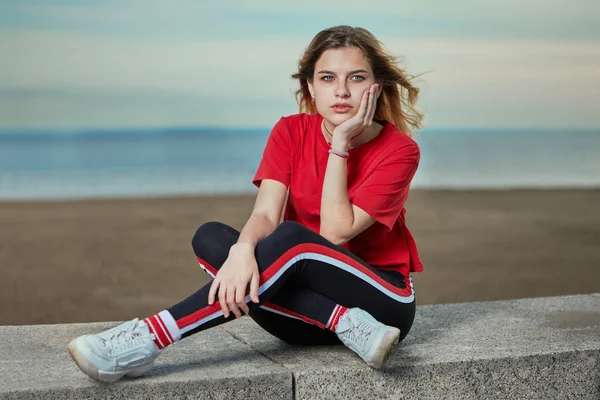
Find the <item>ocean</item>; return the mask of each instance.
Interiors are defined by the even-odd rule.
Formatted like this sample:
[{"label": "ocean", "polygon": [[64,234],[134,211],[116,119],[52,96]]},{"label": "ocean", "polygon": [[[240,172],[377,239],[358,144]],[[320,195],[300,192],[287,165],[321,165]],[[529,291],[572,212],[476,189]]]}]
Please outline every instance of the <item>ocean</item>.
[{"label": "ocean", "polygon": [[[138,131],[42,132],[0,133],[0,200],[33,200],[169,196],[182,195],[252,193],[256,191],[251,182],[268,136],[268,129],[174,129],[170,130]],[[487,189],[526,188],[567,188],[600,187],[600,131],[586,130],[554,130],[426,129],[417,134],[416,139],[421,149],[421,164],[413,182],[412,188]]]}]

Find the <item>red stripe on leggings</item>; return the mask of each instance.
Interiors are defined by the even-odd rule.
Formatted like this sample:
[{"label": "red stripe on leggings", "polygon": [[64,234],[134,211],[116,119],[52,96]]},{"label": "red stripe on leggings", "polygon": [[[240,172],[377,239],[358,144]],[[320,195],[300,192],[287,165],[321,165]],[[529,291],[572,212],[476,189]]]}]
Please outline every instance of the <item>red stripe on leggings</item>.
[{"label": "red stripe on leggings", "polygon": [[196,311],[189,315],[181,318],[176,321],[177,324],[180,330],[192,324],[197,322],[206,317],[220,311],[221,309],[220,303],[217,301],[215,303],[197,311]]},{"label": "red stripe on leggings", "polygon": [[260,284],[262,285],[275,275],[287,262],[301,254],[306,253],[315,253],[333,258],[342,262],[359,271],[385,288],[398,295],[404,297],[408,297],[412,295],[412,290],[410,286],[408,277],[405,277],[406,287],[402,288],[397,287],[386,281],[380,277],[370,269],[347,255],[323,245],[308,243],[302,243],[291,248],[283,254],[270,266],[260,275]]},{"label": "red stripe on leggings", "polygon": [[[388,290],[402,297],[408,297],[412,295],[412,290],[410,286],[410,281],[408,276],[405,277],[406,288],[400,288],[391,284],[380,277],[374,272],[349,256],[336,250],[323,245],[310,243],[304,243],[292,247],[273,262],[260,276],[260,287],[267,282],[289,261],[295,257],[304,253],[314,253],[332,258],[340,261],[359,271]],[[176,321],[179,328],[181,329],[202,319],[220,310],[220,303],[217,302],[211,306],[206,307]],[[198,262],[205,266],[205,268],[215,275],[217,271],[214,267],[201,258],[196,256]]]},{"label": "red stripe on leggings", "polygon": [[279,305],[275,304],[271,302],[265,302],[263,306],[271,308],[280,312],[300,319],[305,322],[310,324],[315,325],[322,329],[326,328],[324,324],[317,320],[312,319],[298,313],[285,308]]},{"label": "red stripe on leggings", "polygon": [[217,269],[213,267],[213,266],[201,258],[197,256],[196,256],[198,263],[205,267],[212,275],[216,275],[218,271],[217,270]]}]

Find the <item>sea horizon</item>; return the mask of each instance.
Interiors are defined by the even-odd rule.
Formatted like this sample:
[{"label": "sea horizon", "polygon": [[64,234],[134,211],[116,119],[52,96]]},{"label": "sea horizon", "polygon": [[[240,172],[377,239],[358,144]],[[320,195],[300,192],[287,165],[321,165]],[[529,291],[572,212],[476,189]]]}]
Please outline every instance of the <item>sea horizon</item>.
[{"label": "sea horizon", "polygon": [[[68,131],[54,130],[50,132],[41,130],[13,133],[0,128],[0,201],[56,200],[71,199],[158,197],[255,193],[256,189],[251,183],[271,128],[174,127],[145,129],[80,129]],[[600,129],[488,128],[426,128],[417,132],[415,139],[421,149],[421,163],[412,184],[413,189],[477,190],[595,188],[600,186]]]},{"label": "sea horizon", "polygon": [[[0,127],[0,139],[14,138],[63,137],[115,135],[158,135],[181,134],[213,134],[217,133],[240,134],[259,134],[271,131],[272,126],[222,126],[199,125],[193,126],[123,127],[62,127],[40,128]],[[557,127],[523,126],[496,127],[472,126],[459,127],[453,126],[438,126],[426,127],[415,131],[415,135],[434,134],[475,133],[481,134],[498,133],[510,134],[519,133],[531,133],[540,134],[565,132],[580,133],[600,134],[600,127]]]}]

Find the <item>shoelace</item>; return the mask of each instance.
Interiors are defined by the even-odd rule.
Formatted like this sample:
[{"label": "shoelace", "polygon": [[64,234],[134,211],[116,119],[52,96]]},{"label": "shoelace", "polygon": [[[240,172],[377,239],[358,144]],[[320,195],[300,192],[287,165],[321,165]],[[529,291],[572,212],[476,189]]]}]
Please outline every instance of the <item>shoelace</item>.
[{"label": "shoelace", "polygon": [[134,332],[138,325],[138,320],[136,319],[125,325],[117,327],[102,334],[99,337],[100,344],[104,347],[111,353],[119,353],[138,344],[142,341],[140,332]]},{"label": "shoelace", "polygon": [[359,318],[354,319],[349,320],[351,326],[347,333],[348,339],[364,348],[371,334],[373,333],[374,329],[369,323]]}]

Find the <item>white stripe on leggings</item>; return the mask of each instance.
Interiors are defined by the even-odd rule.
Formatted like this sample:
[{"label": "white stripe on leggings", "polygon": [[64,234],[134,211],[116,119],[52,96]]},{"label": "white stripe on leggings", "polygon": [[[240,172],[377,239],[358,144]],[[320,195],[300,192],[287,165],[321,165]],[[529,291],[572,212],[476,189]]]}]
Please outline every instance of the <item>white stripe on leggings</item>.
[{"label": "white stripe on leggings", "polygon": [[[391,291],[361,271],[350,265],[344,262],[331,257],[311,252],[308,252],[299,254],[288,261],[267,281],[259,287],[259,296],[272,286],[285,272],[297,262],[306,259],[324,262],[339,268],[351,274],[368,283],[376,289],[392,299],[399,302],[408,304],[414,301],[414,290],[411,276],[409,279],[409,285],[411,289],[411,295],[407,296],[402,296]],[[182,334],[224,314],[220,311],[210,315],[195,323],[186,327],[180,331]],[[250,303],[251,299],[248,294],[244,299],[246,303]],[[199,264],[205,271],[209,271],[200,263]],[[271,308],[267,311],[275,312]],[[213,277],[215,276],[209,273]]]}]

